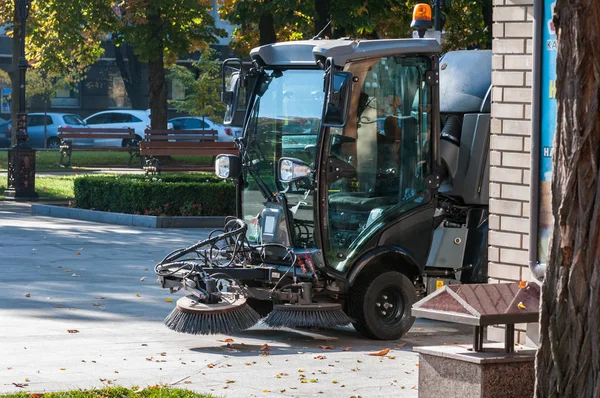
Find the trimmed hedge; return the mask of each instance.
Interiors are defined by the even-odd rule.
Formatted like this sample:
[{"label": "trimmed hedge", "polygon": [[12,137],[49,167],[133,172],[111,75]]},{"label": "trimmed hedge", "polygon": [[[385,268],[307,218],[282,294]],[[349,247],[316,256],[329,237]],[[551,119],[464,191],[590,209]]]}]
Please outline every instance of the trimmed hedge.
[{"label": "trimmed hedge", "polygon": [[87,175],[77,177],[74,182],[74,207],[79,208],[130,214],[178,216],[222,216],[235,214],[235,187],[231,182],[222,180],[212,174],[204,173],[192,173],[188,174],[164,174],[157,176],[131,175]]}]

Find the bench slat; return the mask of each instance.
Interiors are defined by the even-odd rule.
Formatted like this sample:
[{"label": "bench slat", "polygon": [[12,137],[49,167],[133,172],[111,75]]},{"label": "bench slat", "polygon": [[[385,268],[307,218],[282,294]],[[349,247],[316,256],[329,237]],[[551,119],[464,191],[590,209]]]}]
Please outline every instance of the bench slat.
[{"label": "bench slat", "polygon": [[104,134],[96,133],[88,134],[90,133],[59,133],[57,136],[62,139],[65,138],[69,139],[84,138],[96,138],[117,139],[135,139],[135,134],[111,133]]},{"label": "bench slat", "polygon": [[70,128],[59,127],[58,130],[59,133],[130,133],[130,134],[136,131],[132,128],[80,128],[68,127]]},{"label": "bench slat", "polygon": [[240,153],[235,149],[225,149],[225,148],[218,150],[213,149],[197,148],[189,149],[191,148],[166,148],[162,149],[158,148],[155,148],[150,151],[148,151],[141,147],[140,155],[147,156],[160,156],[183,155],[192,155],[211,156],[215,156],[221,154],[230,154],[234,155]]}]

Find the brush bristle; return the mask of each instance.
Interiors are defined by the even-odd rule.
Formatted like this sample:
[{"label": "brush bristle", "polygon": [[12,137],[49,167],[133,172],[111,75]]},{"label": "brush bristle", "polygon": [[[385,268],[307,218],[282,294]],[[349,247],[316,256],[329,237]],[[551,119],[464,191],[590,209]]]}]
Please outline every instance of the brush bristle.
[{"label": "brush bristle", "polygon": [[246,304],[237,308],[224,312],[213,312],[209,313],[199,312],[182,311],[179,307],[174,308],[172,312],[165,318],[164,323],[171,330],[181,333],[185,333],[197,335],[220,334],[228,334],[233,333],[247,329],[255,325],[261,318],[259,314]]},{"label": "brush bristle", "polygon": [[288,327],[312,327],[331,328],[339,326],[349,325],[352,321],[341,309],[327,310],[322,310],[308,309],[304,311],[296,309],[287,309],[283,305],[282,307],[276,306],[272,312],[265,318],[264,323],[273,328]]}]

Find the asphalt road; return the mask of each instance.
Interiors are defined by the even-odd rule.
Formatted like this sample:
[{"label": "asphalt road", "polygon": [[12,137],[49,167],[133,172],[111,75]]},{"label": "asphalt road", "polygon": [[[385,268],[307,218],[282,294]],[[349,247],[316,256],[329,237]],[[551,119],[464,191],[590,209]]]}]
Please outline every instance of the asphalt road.
[{"label": "asphalt road", "polygon": [[[80,388],[85,389],[107,385],[146,386],[165,383],[170,385],[229,397],[276,396],[303,397],[314,396],[337,397],[418,397],[419,358],[411,349],[419,345],[471,344],[471,328],[447,323],[419,320],[405,338],[397,341],[380,342],[362,339],[351,327],[328,330],[274,330],[260,324],[249,330],[230,336],[193,336],[174,333],[162,325],[162,320],[171,310],[174,304],[164,301],[172,295],[157,285],[153,265],[174,248],[186,246],[206,236],[209,231],[200,229],[156,230],[36,216],[32,216],[28,205],[0,201],[0,393],[24,391],[40,392]],[[390,349],[385,356],[370,356],[384,349]]]}]

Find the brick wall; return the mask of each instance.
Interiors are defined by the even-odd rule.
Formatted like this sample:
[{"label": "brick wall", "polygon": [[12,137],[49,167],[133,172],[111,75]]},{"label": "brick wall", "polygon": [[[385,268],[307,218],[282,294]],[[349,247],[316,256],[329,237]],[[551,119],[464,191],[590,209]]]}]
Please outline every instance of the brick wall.
[{"label": "brick wall", "polygon": [[[489,272],[490,282],[522,280],[530,280],[530,275],[528,265],[529,233],[529,208],[531,112],[531,101],[533,26],[533,0],[493,0],[493,25],[492,96],[490,158],[490,191]],[[488,338],[492,340],[504,340],[504,331],[497,328],[488,328]],[[524,325],[520,325],[516,339],[523,344],[526,338]]]}]

